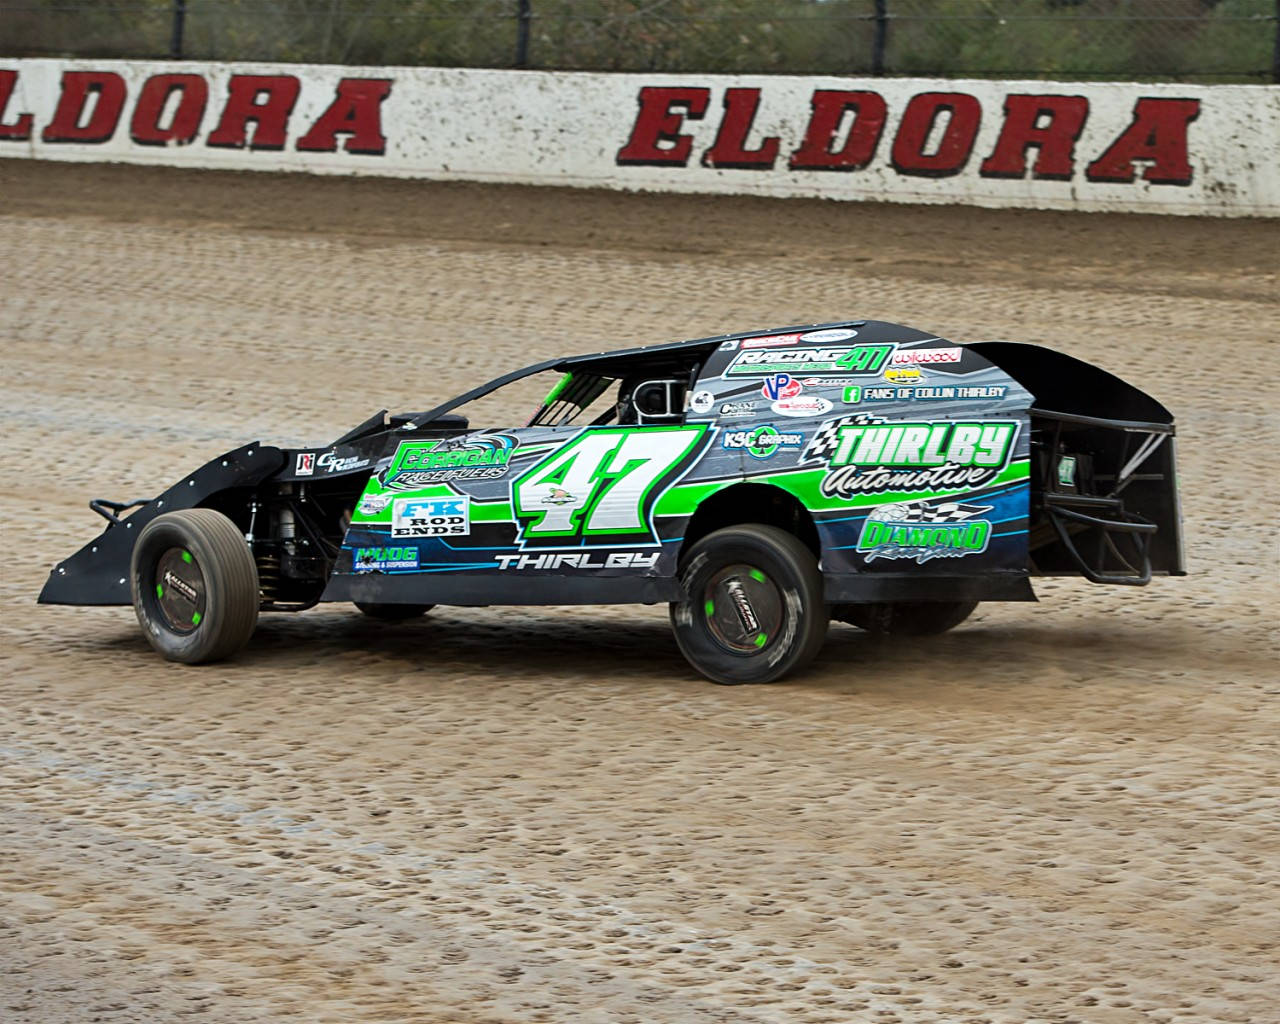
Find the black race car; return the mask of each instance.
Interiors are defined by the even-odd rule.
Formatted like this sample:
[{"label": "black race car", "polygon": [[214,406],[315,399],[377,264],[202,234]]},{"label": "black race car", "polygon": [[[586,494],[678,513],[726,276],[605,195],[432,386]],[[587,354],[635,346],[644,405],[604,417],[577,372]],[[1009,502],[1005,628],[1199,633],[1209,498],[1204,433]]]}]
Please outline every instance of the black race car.
[{"label": "black race car", "polygon": [[[1034,601],[1031,576],[1080,574],[1096,583],[1144,585],[1156,574],[1184,575],[1171,414],[1152,398],[1099,368],[1050,349],[1001,341],[959,345],[915,329],[876,320],[755,331],[547,361],[507,374],[424,413],[376,414],[326,446],[297,449],[250,444],[218,456],[151,500],[89,502],[109,523],[103,534],[54,568],[38,600],[46,604],[133,605],[147,638],[165,658],[194,663],[229,657],[249,641],[260,611],[301,611],[322,602],[350,602],[374,617],[400,620],[448,605],[669,603],[677,644],[695,668],[717,683],[768,682],[800,668],[818,652],[831,617],[882,633],[935,634],[961,623],[980,601]],[[474,425],[462,413],[500,389],[524,386],[541,373],[555,380],[527,423]]]}]

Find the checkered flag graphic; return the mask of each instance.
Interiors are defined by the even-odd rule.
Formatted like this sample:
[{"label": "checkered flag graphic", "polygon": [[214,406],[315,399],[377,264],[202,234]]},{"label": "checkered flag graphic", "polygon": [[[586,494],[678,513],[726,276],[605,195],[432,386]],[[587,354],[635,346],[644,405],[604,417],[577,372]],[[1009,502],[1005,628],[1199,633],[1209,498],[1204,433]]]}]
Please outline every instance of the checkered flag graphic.
[{"label": "checkered flag graphic", "polygon": [[800,462],[827,462],[839,446],[839,432],[842,427],[856,425],[883,423],[884,419],[864,414],[858,414],[825,421],[814,434],[802,454]]},{"label": "checkered flag graphic", "polygon": [[934,504],[922,501],[881,506],[868,518],[883,521],[904,521],[915,523],[943,524],[965,521],[977,515],[991,511],[992,506],[981,506],[957,502],[945,502]]}]

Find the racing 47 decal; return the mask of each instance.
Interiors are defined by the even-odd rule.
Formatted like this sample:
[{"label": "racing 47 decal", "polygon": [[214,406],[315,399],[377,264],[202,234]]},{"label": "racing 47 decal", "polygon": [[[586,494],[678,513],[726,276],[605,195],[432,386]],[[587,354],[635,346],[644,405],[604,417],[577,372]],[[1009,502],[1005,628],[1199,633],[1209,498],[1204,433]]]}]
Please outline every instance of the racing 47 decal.
[{"label": "racing 47 decal", "polygon": [[874,376],[879,374],[896,347],[894,343],[882,344],[864,344],[819,349],[807,348],[784,351],[768,350],[749,350],[741,352],[725,372],[725,377],[742,376],[762,377],[782,373],[809,373],[846,376]]},{"label": "racing 47 decal", "polygon": [[683,426],[627,428],[590,428],[516,478],[510,487],[521,546],[649,545],[658,544],[650,516],[658,495],[687,469],[704,446],[708,429],[706,424]]}]

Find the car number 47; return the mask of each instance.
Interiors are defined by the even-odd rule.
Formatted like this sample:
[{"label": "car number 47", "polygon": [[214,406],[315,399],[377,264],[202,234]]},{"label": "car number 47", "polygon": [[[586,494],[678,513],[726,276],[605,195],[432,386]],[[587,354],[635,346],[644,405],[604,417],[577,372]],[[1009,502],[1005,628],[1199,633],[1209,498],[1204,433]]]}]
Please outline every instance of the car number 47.
[{"label": "car number 47", "polygon": [[512,485],[512,500],[523,540],[561,538],[569,541],[597,536],[610,541],[626,541],[644,543],[656,543],[648,518],[661,483],[669,483],[706,432],[706,425],[619,429],[589,429],[520,476]]}]

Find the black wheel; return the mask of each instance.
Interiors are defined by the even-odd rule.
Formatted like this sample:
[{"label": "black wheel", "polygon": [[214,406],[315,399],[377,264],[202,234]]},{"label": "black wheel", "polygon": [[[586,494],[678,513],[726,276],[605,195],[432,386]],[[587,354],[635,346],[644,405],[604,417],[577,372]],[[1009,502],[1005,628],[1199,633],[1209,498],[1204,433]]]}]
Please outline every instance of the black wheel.
[{"label": "black wheel", "polygon": [[431,610],[435,606],[430,604],[420,605],[375,603],[371,602],[354,602],[355,607],[364,614],[372,618],[384,621],[403,621],[419,617]]},{"label": "black wheel", "polygon": [[136,614],[143,631],[152,646],[167,659],[188,663],[209,662],[227,658],[244,646],[256,626],[260,600],[258,576],[254,559],[241,533],[231,520],[215,510],[198,508],[171,512],[157,517],[144,528],[135,544],[131,565],[131,587]]},{"label": "black wheel", "polygon": [[977,601],[901,602],[867,603],[834,605],[831,610],[831,617],[879,635],[914,636],[936,635],[948,631],[966,620],[978,605]]},{"label": "black wheel", "polygon": [[823,583],[814,554],[793,535],[776,527],[751,524],[720,529],[697,542],[683,558],[679,575],[689,600],[671,604],[670,615],[678,646],[692,666],[715,683],[729,684],[773,682],[809,663],[821,647],[828,624],[828,612],[823,600]]}]

